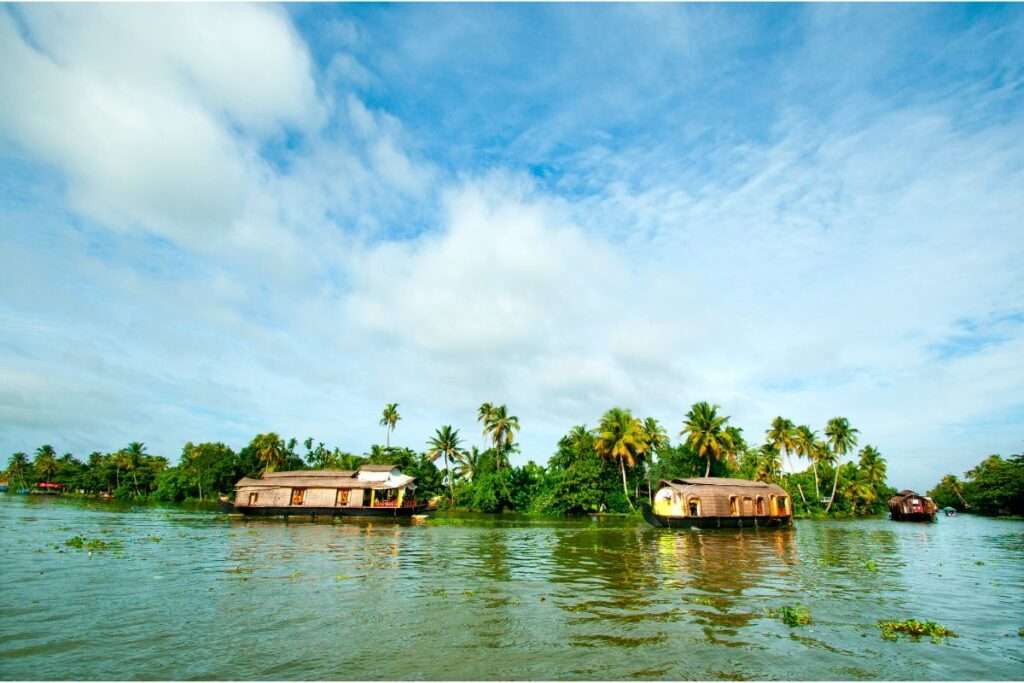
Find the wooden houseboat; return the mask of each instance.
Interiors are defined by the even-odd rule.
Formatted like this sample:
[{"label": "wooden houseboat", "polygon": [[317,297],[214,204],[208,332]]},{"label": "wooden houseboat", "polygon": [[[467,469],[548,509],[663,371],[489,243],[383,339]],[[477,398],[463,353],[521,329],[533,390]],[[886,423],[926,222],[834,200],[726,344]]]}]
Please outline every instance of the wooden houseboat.
[{"label": "wooden houseboat", "polygon": [[427,504],[416,502],[414,478],[403,474],[393,465],[370,465],[362,465],[358,470],[319,470],[268,472],[258,479],[246,477],[237,482],[233,510],[247,515],[276,516],[304,515],[309,516],[364,516],[407,517],[427,510]]},{"label": "wooden houseboat", "polygon": [[903,490],[888,500],[891,519],[895,521],[916,521],[935,522],[938,507],[929,497],[920,495],[911,490]]},{"label": "wooden houseboat", "polygon": [[786,491],[778,485],[765,482],[726,478],[709,477],[702,478],[662,480],[653,498],[653,506],[643,505],[644,518],[651,524],[658,527],[743,528],[789,526],[792,522],[792,504]]}]

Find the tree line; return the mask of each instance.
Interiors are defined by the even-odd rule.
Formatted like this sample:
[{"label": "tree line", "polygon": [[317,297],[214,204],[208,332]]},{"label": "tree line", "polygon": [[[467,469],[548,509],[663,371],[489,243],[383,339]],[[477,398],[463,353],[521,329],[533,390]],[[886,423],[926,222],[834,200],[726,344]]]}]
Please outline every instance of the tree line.
[{"label": "tree line", "polygon": [[958,510],[988,515],[1009,515],[1024,516],[1024,454],[1017,454],[1005,459],[998,455],[990,455],[964,474],[964,480],[948,473],[928,494],[939,507],[952,507]]},{"label": "tree line", "polygon": [[[508,511],[552,514],[635,511],[638,501],[650,496],[660,479],[721,476],[775,482],[788,490],[798,513],[874,514],[884,508],[885,499],[894,491],[886,485],[886,462],[874,445],[861,448],[857,461],[843,462],[857,446],[859,432],[840,416],[828,421],[821,434],[780,416],[773,420],[760,444],[749,445],[742,431],[715,405],[699,401],[683,417],[676,444],[656,418],[636,418],[630,410],[617,407],[608,410],[593,428],[577,424],[560,439],[544,467],[531,460],[522,466],[511,466],[510,456],[518,452],[519,419],[502,404],[482,403],[477,412],[481,441],[477,447],[450,425],[443,425],[428,438],[423,451],[389,445],[401,418],[397,402],[385,405],[379,423],[384,429],[385,445],[374,445],[362,456],[330,448],[310,437],[301,443],[270,433],[258,434],[239,452],[220,442],[186,443],[175,466],[164,457],[147,453],[145,445],[136,441],[112,453],[93,452],[84,463],[69,453],[59,457],[50,445],[39,446],[32,458],[22,452],[11,455],[5,475],[13,489],[28,488],[40,481],[61,483],[69,490],[124,499],[161,501],[210,500],[231,492],[239,478],[277,470],[328,469],[354,470],[364,463],[393,464],[417,479],[417,497],[438,499],[442,506],[491,512]],[[810,462],[805,471],[783,474],[782,461],[795,457]]]}]

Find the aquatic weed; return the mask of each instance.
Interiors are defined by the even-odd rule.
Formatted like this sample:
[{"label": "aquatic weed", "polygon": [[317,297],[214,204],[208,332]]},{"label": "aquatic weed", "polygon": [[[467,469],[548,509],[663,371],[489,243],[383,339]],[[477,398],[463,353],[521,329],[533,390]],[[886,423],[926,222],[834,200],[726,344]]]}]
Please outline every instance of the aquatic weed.
[{"label": "aquatic weed", "polygon": [[868,560],[865,564],[865,570],[872,572],[878,572],[877,564],[872,560]]},{"label": "aquatic weed", "polygon": [[909,619],[904,621],[879,621],[877,625],[881,632],[882,638],[886,640],[897,640],[900,633],[905,634],[916,640],[925,635],[929,636],[934,643],[942,642],[942,638],[959,636],[950,629],[931,621],[922,622],[915,619]]},{"label": "aquatic weed", "polygon": [[792,627],[807,625],[811,623],[811,615],[808,609],[801,605],[796,605],[792,606],[784,606],[778,609],[768,609],[768,617],[780,619],[786,625]]},{"label": "aquatic weed", "polygon": [[66,540],[64,544],[66,546],[78,549],[84,549],[91,552],[94,551],[119,550],[122,546],[121,542],[117,540],[106,541],[102,539],[89,539],[76,535]]},{"label": "aquatic weed", "polygon": [[1018,636],[1024,638],[1024,627],[1023,627],[1018,630]]}]

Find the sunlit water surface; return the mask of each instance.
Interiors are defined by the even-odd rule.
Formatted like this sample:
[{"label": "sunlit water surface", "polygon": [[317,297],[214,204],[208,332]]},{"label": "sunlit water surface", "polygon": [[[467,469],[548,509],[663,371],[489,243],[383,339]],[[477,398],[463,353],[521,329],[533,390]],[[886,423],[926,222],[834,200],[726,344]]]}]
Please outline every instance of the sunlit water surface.
[{"label": "sunlit water surface", "polygon": [[[0,495],[0,678],[17,679],[1024,679],[1024,522],[960,516],[929,525],[873,520],[845,522],[800,522],[790,531],[691,531],[654,529],[632,521],[478,516],[434,517],[423,525],[351,520],[334,524],[239,520],[218,513]],[[881,640],[878,619],[936,620],[960,635],[943,643]],[[809,607],[814,623],[794,629],[767,615],[770,609],[797,603]],[[104,540],[114,548],[91,553],[63,544],[74,536]]]}]

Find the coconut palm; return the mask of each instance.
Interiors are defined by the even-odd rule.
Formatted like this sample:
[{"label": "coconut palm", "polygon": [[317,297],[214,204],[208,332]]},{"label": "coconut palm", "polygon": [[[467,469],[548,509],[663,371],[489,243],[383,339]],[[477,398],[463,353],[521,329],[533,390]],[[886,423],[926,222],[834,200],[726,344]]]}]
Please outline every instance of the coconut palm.
[{"label": "coconut palm", "polygon": [[687,444],[701,457],[707,458],[705,477],[709,477],[712,458],[720,460],[725,455],[733,451],[732,439],[727,429],[728,416],[718,415],[718,406],[703,401],[694,404],[686,416],[680,436],[685,437]]},{"label": "coconut palm", "polygon": [[284,441],[275,433],[271,432],[272,433],[260,434],[255,437],[252,443],[258,458],[264,465],[264,473],[274,471],[285,462],[286,452]]},{"label": "coconut palm", "polygon": [[[670,445],[670,441],[667,433],[656,418],[648,417],[643,421],[642,426],[649,456],[646,460],[645,465],[645,471],[650,495],[653,496],[650,478],[650,454],[653,454]],[[637,484],[637,492],[639,485]]]},{"label": "coconut palm", "polygon": [[779,479],[781,472],[781,458],[778,450],[772,444],[764,444],[757,451],[756,467],[755,478],[759,481],[775,482]]},{"label": "coconut palm", "polygon": [[794,450],[800,457],[806,457],[811,461],[815,482],[815,501],[820,500],[820,492],[819,479],[817,465],[818,460],[815,456],[815,451],[816,433],[806,425],[801,425],[795,429]]},{"label": "coconut palm", "polygon": [[737,464],[739,456],[747,449],[747,445],[742,435],[742,428],[734,426],[726,426],[724,430],[728,438],[727,449],[724,454],[733,465]]},{"label": "coconut palm", "polygon": [[796,448],[796,428],[791,420],[778,416],[772,421],[770,429],[766,431],[766,437],[768,442],[783,455],[791,473],[793,470],[789,455]]},{"label": "coconut palm", "polygon": [[386,447],[390,449],[389,440],[390,433],[394,430],[397,423],[401,418],[397,410],[399,403],[389,403],[385,405],[379,424],[386,428]]},{"label": "coconut palm", "polygon": [[451,425],[446,425],[436,431],[436,435],[428,441],[428,449],[426,456],[433,462],[439,457],[444,457],[450,496],[450,505],[454,505],[453,480],[449,462],[457,458],[460,453],[460,440],[457,429],[453,429]]},{"label": "coconut palm", "polygon": [[[503,404],[498,406],[492,406],[490,412],[486,415],[485,430],[490,437],[494,445],[496,453],[496,469],[500,469],[507,450],[513,443],[515,434],[520,428],[518,417],[508,414],[506,406]],[[481,412],[489,404],[483,404],[480,408]]]},{"label": "coconut palm", "polygon": [[825,431],[826,438],[831,447],[831,451],[835,457],[834,467],[835,471],[833,487],[829,502],[826,507],[825,513],[829,512],[834,502],[842,457],[856,446],[858,430],[851,427],[847,418],[843,417],[834,417],[828,421]]},{"label": "coconut palm", "polygon": [[136,495],[140,494],[137,476],[137,471],[142,466],[145,455],[145,445],[140,442],[131,442],[128,447],[122,451],[123,456],[122,460],[126,473],[131,472],[135,489]]},{"label": "coconut palm", "polygon": [[629,496],[625,470],[627,464],[631,469],[642,459],[649,447],[643,424],[627,410],[616,407],[606,412],[597,427],[594,448],[599,457],[610,460],[618,460],[626,500],[632,510],[633,506]]},{"label": "coconut palm", "polygon": [[478,407],[477,421],[481,424],[482,434],[485,440],[489,439],[489,434],[487,426],[495,407],[491,402],[484,402]]},{"label": "coconut palm", "polygon": [[871,486],[873,490],[877,491],[879,487],[885,484],[886,478],[887,463],[878,450],[873,445],[867,445],[860,451],[858,468],[861,475],[866,483]]},{"label": "coconut palm", "polygon": [[855,514],[859,504],[869,505],[875,501],[877,497],[875,490],[866,479],[859,475],[846,482],[842,491],[843,495],[850,503],[850,510],[851,514]]},{"label": "coconut palm", "polygon": [[473,481],[476,477],[479,471],[482,455],[478,448],[474,446],[468,450],[464,450],[455,455],[456,465],[454,469],[455,476],[459,477],[468,481]]},{"label": "coconut palm", "polygon": [[13,484],[20,484],[20,486],[15,486],[15,491],[19,488],[25,488],[32,466],[26,453],[22,452],[16,452],[10,458],[6,472],[7,479]]},{"label": "coconut palm", "polygon": [[57,471],[58,467],[55,448],[47,444],[42,446],[37,449],[33,465],[36,475],[44,481],[49,481]]}]

